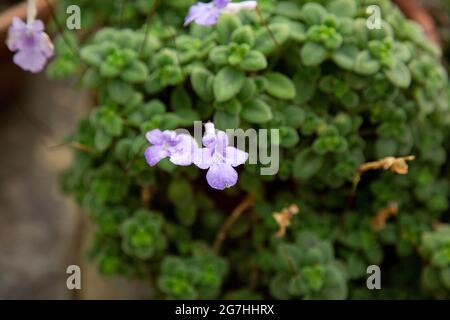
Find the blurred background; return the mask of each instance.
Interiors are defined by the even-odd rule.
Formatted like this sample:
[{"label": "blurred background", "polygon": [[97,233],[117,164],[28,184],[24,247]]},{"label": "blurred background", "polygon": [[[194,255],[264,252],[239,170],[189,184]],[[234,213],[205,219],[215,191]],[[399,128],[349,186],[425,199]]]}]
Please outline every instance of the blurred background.
[{"label": "blurred background", "polygon": [[[24,1],[0,0],[0,181],[0,299],[41,299],[138,298],[147,296],[146,285],[128,282],[124,279],[110,280],[101,278],[94,267],[89,266],[85,261],[85,243],[88,242],[90,225],[73,201],[59,192],[58,175],[71,162],[71,149],[61,143],[62,139],[73,130],[79,118],[85,114],[91,104],[89,93],[74,90],[74,83],[58,83],[48,80],[45,73],[37,75],[26,73],[12,63],[12,55],[4,45],[8,28],[13,16],[25,17],[26,5]],[[82,290],[68,290],[66,284],[67,276],[66,267],[73,264],[80,265],[82,272]],[[48,20],[50,16],[46,1],[38,1],[40,18]],[[57,2],[50,0],[50,4]]]},{"label": "blurred background", "polygon": [[[72,83],[58,83],[49,81],[44,73],[39,75],[27,74],[12,64],[12,55],[4,45],[7,29],[13,16],[25,16],[26,2],[10,0],[0,0],[0,223],[0,299],[77,299],[100,298],[144,298],[149,295],[148,284],[133,283],[123,279],[108,280],[99,276],[95,268],[87,264],[84,259],[85,245],[88,241],[90,224],[72,201],[61,194],[58,187],[58,173],[68,166],[71,160],[70,148],[61,144],[62,138],[73,130],[78,119],[84,115],[91,104],[89,93],[75,90]],[[424,6],[436,25],[442,46],[448,50],[450,42],[450,0],[421,0]],[[82,290],[69,291],[66,286],[66,267],[73,264],[80,265],[82,272]],[[39,16],[44,19],[50,18],[47,0],[39,1]],[[50,4],[57,2],[49,0]]]}]

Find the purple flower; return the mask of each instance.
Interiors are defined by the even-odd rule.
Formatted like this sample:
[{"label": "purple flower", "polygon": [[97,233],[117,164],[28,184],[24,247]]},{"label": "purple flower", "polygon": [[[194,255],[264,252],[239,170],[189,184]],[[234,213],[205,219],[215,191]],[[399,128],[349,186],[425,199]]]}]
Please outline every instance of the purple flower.
[{"label": "purple flower", "polygon": [[185,17],[185,26],[189,24],[194,21],[200,25],[207,26],[212,25],[216,23],[220,15],[222,10],[227,6],[230,1],[228,0],[215,0],[209,3],[199,2],[193,5],[192,5],[186,18]]},{"label": "purple flower", "polygon": [[256,8],[257,4],[256,1],[245,1],[237,3],[230,3],[230,0],[213,0],[212,2],[208,3],[199,2],[191,6],[187,16],[186,16],[184,25],[186,26],[195,21],[198,25],[208,26],[216,24],[220,15],[224,13],[235,14],[243,10],[247,9],[247,10]]},{"label": "purple flower", "polygon": [[189,134],[178,134],[174,131],[167,130],[163,131],[157,129],[147,132],[146,138],[153,146],[148,147],[145,152],[145,157],[147,162],[150,166],[154,166],[161,160],[169,156],[171,162],[176,165],[185,166],[192,164],[193,155],[195,154],[198,147],[194,139]]},{"label": "purple flower", "polygon": [[43,22],[39,20],[35,20],[27,24],[15,16],[9,29],[7,44],[9,50],[16,52],[13,59],[14,63],[21,67],[24,70],[37,73],[43,70],[48,59],[53,56],[54,48],[48,36],[44,31],[44,26]]},{"label": "purple flower", "polygon": [[214,124],[208,122],[205,126],[205,134],[202,141],[205,148],[199,149],[194,158],[194,164],[203,169],[208,169],[206,177],[209,185],[214,189],[223,190],[236,184],[238,179],[238,175],[234,167],[238,166],[246,162],[249,154],[234,147],[228,146],[228,138],[225,132],[215,130]]}]

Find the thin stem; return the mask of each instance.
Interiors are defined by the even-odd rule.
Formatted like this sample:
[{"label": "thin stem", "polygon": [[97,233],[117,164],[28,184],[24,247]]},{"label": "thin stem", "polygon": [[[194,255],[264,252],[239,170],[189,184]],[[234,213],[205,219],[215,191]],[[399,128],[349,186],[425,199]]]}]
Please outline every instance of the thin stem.
[{"label": "thin stem", "polygon": [[286,257],[289,267],[294,275],[297,275],[297,271],[294,264],[292,259],[287,250],[285,246],[282,247],[283,252]]},{"label": "thin stem", "polygon": [[146,48],[148,35],[150,28],[152,22],[155,15],[156,15],[158,4],[159,6],[159,0],[154,0],[153,6],[152,7],[148,15],[145,27],[144,33],[144,37],[143,42],[140,49],[140,53],[142,54]]},{"label": "thin stem", "polygon": [[48,147],[48,148],[51,152],[52,150],[66,146],[72,147],[72,148],[88,153],[92,153],[93,151],[91,148],[85,145],[75,141],[71,141],[69,142],[53,146]]},{"label": "thin stem", "polygon": [[183,70],[181,66],[181,60],[179,56],[179,53],[177,49],[176,38],[176,34],[177,36],[176,30],[173,31],[175,32],[171,34],[171,39],[172,39],[175,50],[175,53],[177,61],[178,66],[179,66],[182,73],[183,76]]},{"label": "thin stem", "polygon": [[266,29],[273,41],[275,45],[279,48],[280,48],[280,46],[273,32],[270,28],[266,20],[264,18],[261,10],[258,5],[255,9],[261,21],[261,22]]},{"label": "thin stem", "polygon": [[219,231],[217,235],[213,246],[214,252],[219,253],[222,245],[226,237],[229,230],[240,216],[248,209],[254,205],[256,199],[252,194],[248,194],[244,199],[233,211]]},{"label": "thin stem", "polygon": [[32,23],[35,19],[37,14],[37,9],[36,0],[28,0],[27,13],[27,22],[28,24]]}]

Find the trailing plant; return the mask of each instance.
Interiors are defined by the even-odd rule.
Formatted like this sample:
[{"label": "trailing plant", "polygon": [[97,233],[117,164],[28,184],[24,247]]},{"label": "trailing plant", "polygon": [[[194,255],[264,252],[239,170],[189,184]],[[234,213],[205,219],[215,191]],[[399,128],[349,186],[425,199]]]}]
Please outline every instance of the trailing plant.
[{"label": "trailing plant", "polygon": [[[216,25],[183,27],[183,20],[194,1],[125,1],[123,12],[118,1],[69,1],[81,6],[83,15],[97,19],[83,19],[83,41],[70,34],[56,41],[56,58],[48,68],[49,75],[57,78],[76,76],[82,85],[95,93],[96,105],[66,142],[75,149],[73,165],[62,175],[62,188],[77,200],[97,226],[89,256],[105,274],[152,278],[157,291],[156,297],[204,299],[221,298],[335,299],[380,297],[393,298],[448,295],[447,265],[434,256],[446,255],[445,243],[429,244],[435,220],[448,221],[449,191],[447,158],[450,118],[447,75],[439,60],[440,50],[425,38],[419,26],[409,20],[388,0],[258,1],[258,10],[246,10],[235,15],[221,14]],[[146,133],[152,130],[192,129],[194,121],[213,122],[218,129],[250,128],[280,129],[280,168],[276,175],[260,176],[261,165],[248,164],[238,167],[239,177],[237,185],[223,191],[211,190],[198,167],[178,167],[165,158],[152,168],[145,161]],[[382,292],[366,289],[367,266],[378,264],[383,273]],[[368,30],[366,7],[377,4],[381,10],[381,29]],[[419,290],[421,281],[417,273],[404,270],[423,270],[424,290]],[[437,237],[444,239],[450,232],[442,228]],[[297,214],[285,209],[294,204],[300,209]],[[402,157],[416,156],[407,163]]]}]

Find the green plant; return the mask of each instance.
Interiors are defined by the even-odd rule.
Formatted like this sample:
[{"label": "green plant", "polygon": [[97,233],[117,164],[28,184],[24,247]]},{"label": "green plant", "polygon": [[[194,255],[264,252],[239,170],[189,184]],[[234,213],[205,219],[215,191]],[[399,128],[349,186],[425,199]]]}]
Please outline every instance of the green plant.
[{"label": "green plant", "polygon": [[429,263],[422,271],[422,283],[425,289],[433,294],[437,298],[444,299],[448,299],[450,286],[450,234],[448,225],[431,232],[428,232],[423,234],[420,250],[422,251],[424,256],[428,259]]},{"label": "green plant", "polygon": [[[73,164],[62,176],[62,187],[79,202],[97,225],[90,256],[106,275],[153,276],[160,298],[316,298],[377,297],[398,298],[448,294],[448,286],[421,292],[411,291],[412,285],[420,283],[416,272],[403,272],[407,261],[413,261],[414,270],[424,267],[418,258],[422,235],[431,231],[435,220],[444,219],[448,208],[448,128],[450,120],[447,74],[439,61],[439,50],[426,39],[416,24],[409,20],[388,0],[258,1],[268,28],[255,11],[246,11],[237,16],[223,15],[216,26],[182,28],[182,20],[193,1],[162,1],[155,16],[146,18],[155,2],[149,0],[128,4],[120,23],[111,15],[100,16],[105,26],[74,47],[80,48],[79,57],[70,53],[64,42],[57,41],[58,55],[49,69],[50,75],[58,77],[73,74],[79,76],[83,85],[95,92],[97,105],[67,141],[77,148]],[[211,191],[196,167],[176,167],[165,159],[154,168],[148,167],[143,156],[146,146],[145,133],[152,129],[191,128],[195,120],[213,121],[219,129],[236,128],[280,128],[280,171],[274,176],[260,176],[260,165],[246,165],[241,169],[238,185],[225,191]],[[364,175],[354,193],[351,186],[360,164],[389,156],[416,155],[406,176],[387,171],[374,171]],[[298,205],[301,213],[293,216],[283,240],[275,236],[278,226],[271,214],[292,204]],[[366,267],[377,263],[387,275],[382,294],[365,289]],[[397,218],[387,221],[384,230],[374,231],[370,219],[394,200],[400,209]],[[224,241],[211,248],[235,206],[248,197],[253,198],[226,231]],[[381,30],[366,29],[366,7],[373,4],[380,5],[383,21]],[[82,11],[94,16],[109,7],[116,13],[116,2],[103,3],[101,9],[89,1],[71,1],[82,5]]]}]

